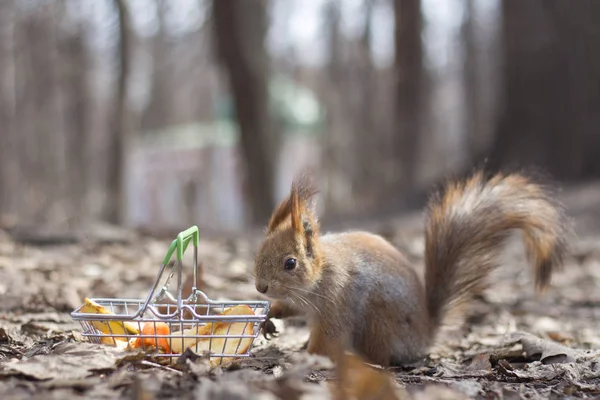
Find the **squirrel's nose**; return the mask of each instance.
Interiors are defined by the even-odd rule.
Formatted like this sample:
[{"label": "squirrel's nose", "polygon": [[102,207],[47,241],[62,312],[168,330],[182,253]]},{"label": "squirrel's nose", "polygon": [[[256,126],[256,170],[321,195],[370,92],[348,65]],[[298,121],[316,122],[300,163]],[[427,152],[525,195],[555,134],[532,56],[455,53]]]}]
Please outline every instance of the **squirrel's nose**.
[{"label": "squirrel's nose", "polygon": [[268,289],[268,284],[264,282],[257,282],[256,285],[256,289],[261,293],[266,293]]}]

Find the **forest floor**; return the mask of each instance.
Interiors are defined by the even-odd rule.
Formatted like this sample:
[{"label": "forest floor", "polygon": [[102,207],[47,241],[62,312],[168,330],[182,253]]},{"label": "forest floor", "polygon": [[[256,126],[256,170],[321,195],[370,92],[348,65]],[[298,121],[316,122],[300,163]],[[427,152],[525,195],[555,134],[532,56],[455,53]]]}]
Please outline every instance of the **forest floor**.
[{"label": "forest floor", "polygon": [[[103,244],[88,241],[63,245],[32,246],[16,242],[7,235],[0,235],[0,391],[3,399],[53,399],[76,398],[103,399],[127,398],[142,399],[174,398],[187,399],[310,399],[331,398],[336,382],[336,369],[327,359],[308,356],[303,349],[309,335],[304,320],[275,321],[280,332],[278,337],[268,341],[259,335],[250,357],[230,368],[209,368],[202,358],[170,369],[131,357],[111,347],[81,342],[80,327],[68,314],[81,304],[83,297],[146,297],[170,241],[144,238],[125,243]],[[507,250],[502,267],[493,279],[494,284],[477,302],[464,329],[444,332],[426,360],[414,366],[390,369],[399,398],[527,398],[600,397],[600,228],[592,221],[598,221],[600,207],[590,199],[600,199],[600,189],[586,189],[564,195],[570,214],[575,216],[577,237],[572,239],[572,252],[565,269],[554,277],[552,287],[542,296],[537,296],[532,289],[531,275],[518,242]],[[252,253],[260,236],[224,240],[201,239],[199,250],[206,292],[210,298],[240,300],[259,299],[251,278]],[[373,223],[368,229],[383,232],[412,259],[422,273],[423,236],[420,215],[408,215],[383,224]]]}]

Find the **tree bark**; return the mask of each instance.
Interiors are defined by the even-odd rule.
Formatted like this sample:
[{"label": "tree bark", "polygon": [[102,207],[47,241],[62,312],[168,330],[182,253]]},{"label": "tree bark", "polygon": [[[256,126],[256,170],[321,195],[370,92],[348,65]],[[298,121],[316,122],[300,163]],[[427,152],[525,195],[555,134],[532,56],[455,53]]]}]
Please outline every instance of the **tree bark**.
[{"label": "tree bark", "polygon": [[0,229],[9,221],[4,221],[12,210],[10,203],[10,193],[11,173],[14,173],[15,169],[13,165],[12,148],[12,144],[14,116],[12,112],[13,108],[9,88],[7,82],[15,81],[9,77],[11,70],[11,63],[14,62],[11,46],[9,46],[10,36],[9,36],[12,25],[11,19],[14,19],[14,14],[12,1],[9,1],[0,3]]},{"label": "tree bark", "polygon": [[600,57],[597,50],[600,46],[600,28],[597,20],[600,15],[600,2],[592,0],[569,2],[558,0],[505,0],[502,4],[503,21],[504,101],[494,145],[491,150],[490,165],[495,168],[508,164],[522,165],[534,165],[543,169],[555,178],[569,180],[600,175],[600,165],[597,161],[598,156],[600,131],[600,97],[597,92],[600,85]]},{"label": "tree bark", "polygon": [[383,184],[381,177],[381,165],[380,161],[382,156],[378,151],[379,144],[384,138],[384,133],[377,130],[375,121],[376,113],[377,76],[373,63],[371,48],[372,27],[371,22],[375,0],[367,0],[363,3],[364,9],[364,26],[362,35],[359,42],[359,59],[355,68],[358,76],[357,88],[359,91],[357,96],[354,113],[355,125],[358,129],[355,133],[356,138],[354,142],[354,160],[363,157],[370,161],[357,167],[354,187],[356,200],[362,198],[363,202],[371,210],[373,206],[373,200],[376,196],[377,188]]},{"label": "tree bark", "polygon": [[69,167],[67,171],[69,190],[69,200],[73,207],[72,214],[75,224],[81,223],[85,219],[88,182],[89,159],[87,155],[88,146],[89,116],[89,100],[88,73],[90,69],[90,63],[88,51],[85,41],[86,31],[82,22],[76,22],[77,32],[67,34],[62,41],[61,52],[62,65],[65,70],[64,85],[66,103],[65,112],[65,120],[67,124],[66,152]]},{"label": "tree bark", "polygon": [[397,153],[402,171],[401,180],[401,190],[411,189],[415,182],[417,170],[421,112],[421,105],[423,73],[423,49],[421,37],[422,29],[422,23],[421,4],[420,0],[394,0],[395,24],[395,36],[397,80],[397,132],[395,136],[394,147]]},{"label": "tree bark", "polygon": [[267,28],[266,11],[267,2],[263,0],[215,0],[212,6],[217,51],[227,76],[234,102],[241,140],[241,148],[245,161],[251,209],[251,223],[265,223],[274,207],[274,177],[277,146],[275,142],[276,137],[269,112],[268,83],[268,57],[264,43]]},{"label": "tree bark", "polygon": [[60,115],[60,95],[58,62],[56,54],[56,40],[57,34],[54,5],[50,3],[42,6],[34,13],[22,13],[15,24],[14,79],[14,94],[15,98],[14,117],[14,147],[19,167],[17,186],[12,189],[18,193],[15,198],[15,213],[20,223],[33,224],[52,224],[62,220],[60,199],[64,194],[64,182],[60,175],[60,164],[64,157],[61,153],[63,133]]},{"label": "tree bark", "polygon": [[352,181],[352,162],[355,137],[350,129],[353,124],[347,119],[348,111],[346,93],[344,84],[348,79],[347,69],[344,64],[343,46],[344,42],[341,31],[341,0],[329,0],[323,8],[323,16],[326,28],[325,39],[327,43],[327,53],[329,58],[327,63],[321,96],[326,108],[327,127],[322,142],[323,149],[321,158],[324,176],[323,182],[326,188],[324,192],[326,214],[347,214],[350,205]]},{"label": "tree bark", "polygon": [[169,70],[170,56],[169,42],[167,43],[165,14],[167,13],[167,0],[155,0],[158,16],[158,33],[151,39],[152,65],[152,70],[150,102],[143,115],[143,128],[151,130],[163,128],[172,123],[172,118],[171,107],[175,100],[171,92],[171,87],[170,76],[173,72]]},{"label": "tree bark", "polygon": [[108,190],[109,194],[106,217],[108,221],[117,224],[125,223],[126,203],[124,182],[126,162],[126,154],[129,132],[129,120],[127,103],[128,81],[130,70],[130,59],[132,39],[131,24],[131,19],[126,0],[113,0],[117,12],[119,24],[119,34],[118,57],[120,63],[115,96],[113,126],[109,141],[108,182]]},{"label": "tree bark", "polygon": [[467,157],[470,159],[479,154],[481,147],[480,126],[479,122],[482,116],[482,111],[480,106],[481,102],[477,76],[480,66],[478,62],[477,46],[475,36],[476,34],[475,29],[474,0],[465,0],[465,15],[462,26],[461,33],[464,52],[463,73],[464,114],[464,122],[466,142]]}]

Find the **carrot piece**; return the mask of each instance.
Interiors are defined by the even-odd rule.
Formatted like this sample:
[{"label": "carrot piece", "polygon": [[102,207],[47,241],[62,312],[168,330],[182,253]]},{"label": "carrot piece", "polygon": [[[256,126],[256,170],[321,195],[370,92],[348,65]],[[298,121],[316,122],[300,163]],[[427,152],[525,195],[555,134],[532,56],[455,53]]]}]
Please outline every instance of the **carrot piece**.
[{"label": "carrot piece", "polygon": [[[132,347],[137,348],[142,347],[142,344],[146,346],[152,346],[162,348],[165,352],[170,353],[170,348],[168,339],[161,337],[157,338],[149,337],[140,337],[135,340]],[[141,334],[146,336],[163,335],[170,335],[170,328],[166,323],[162,322],[149,322],[144,324]]]}]

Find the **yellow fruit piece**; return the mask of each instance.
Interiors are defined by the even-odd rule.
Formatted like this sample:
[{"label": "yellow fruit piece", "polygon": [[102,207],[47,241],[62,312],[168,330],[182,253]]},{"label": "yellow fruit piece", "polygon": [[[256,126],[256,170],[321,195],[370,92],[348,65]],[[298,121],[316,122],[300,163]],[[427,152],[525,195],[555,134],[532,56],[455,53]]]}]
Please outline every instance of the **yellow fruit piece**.
[{"label": "yellow fruit piece", "polygon": [[[212,342],[208,339],[202,339],[198,342],[197,351],[200,353],[206,350],[211,353],[226,354],[242,354],[247,352],[252,342],[252,338],[213,338]],[[215,328],[214,335],[252,335],[253,331],[253,323],[237,322],[239,323],[225,324]],[[211,359],[211,364],[225,364],[235,359],[235,357],[216,357]],[[231,326],[228,333],[228,325],[232,325]]]},{"label": "yellow fruit piece", "polygon": [[100,339],[100,343],[106,345],[110,345],[115,346],[117,341],[120,342],[122,341],[121,338],[118,339],[110,337],[111,336],[101,336]]},{"label": "yellow fruit piece", "polygon": [[128,350],[129,344],[126,338],[113,338],[109,336],[104,336],[100,337],[100,342],[105,345],[115,346],[119,349],[124,351]]},{"label": "yellow fruit piece", "polygon": [[[106,335],[114,334],[119,335],[139,335],[139,330],[136,324],[126,321],[118,321],[112,320],[96,321],[90,320],[89,323],[96,329]],[[110,315],[111,314],[115,314],[92,300],[85,298],[84,303],[80,310],[81,313]],[[127,337],[118,337],[114,338],[101,338],[101,343],[106,344],[115,344],[114,340],[121,341],[127,341]]]},{"label": "yellow fruit piece", "polygon": [[[171,344],[172,353],[182,353],[186,348],[193,347],[194,352],[201,353],[205,351],[217,354],[242,354],[246,352],[252,343],[252,338],[209,338],[183,338],[177,337],[179,333],[174,333]],[[215,322],[199,327],[190,328],[183,331],[183,335],[253,335],[253,322]],[[255,315],[252,309],[245,305],[239,305],[226,310],[220,315]],[[233,357],[211,358],[211,364],[221,364],[233,360]]]}]

